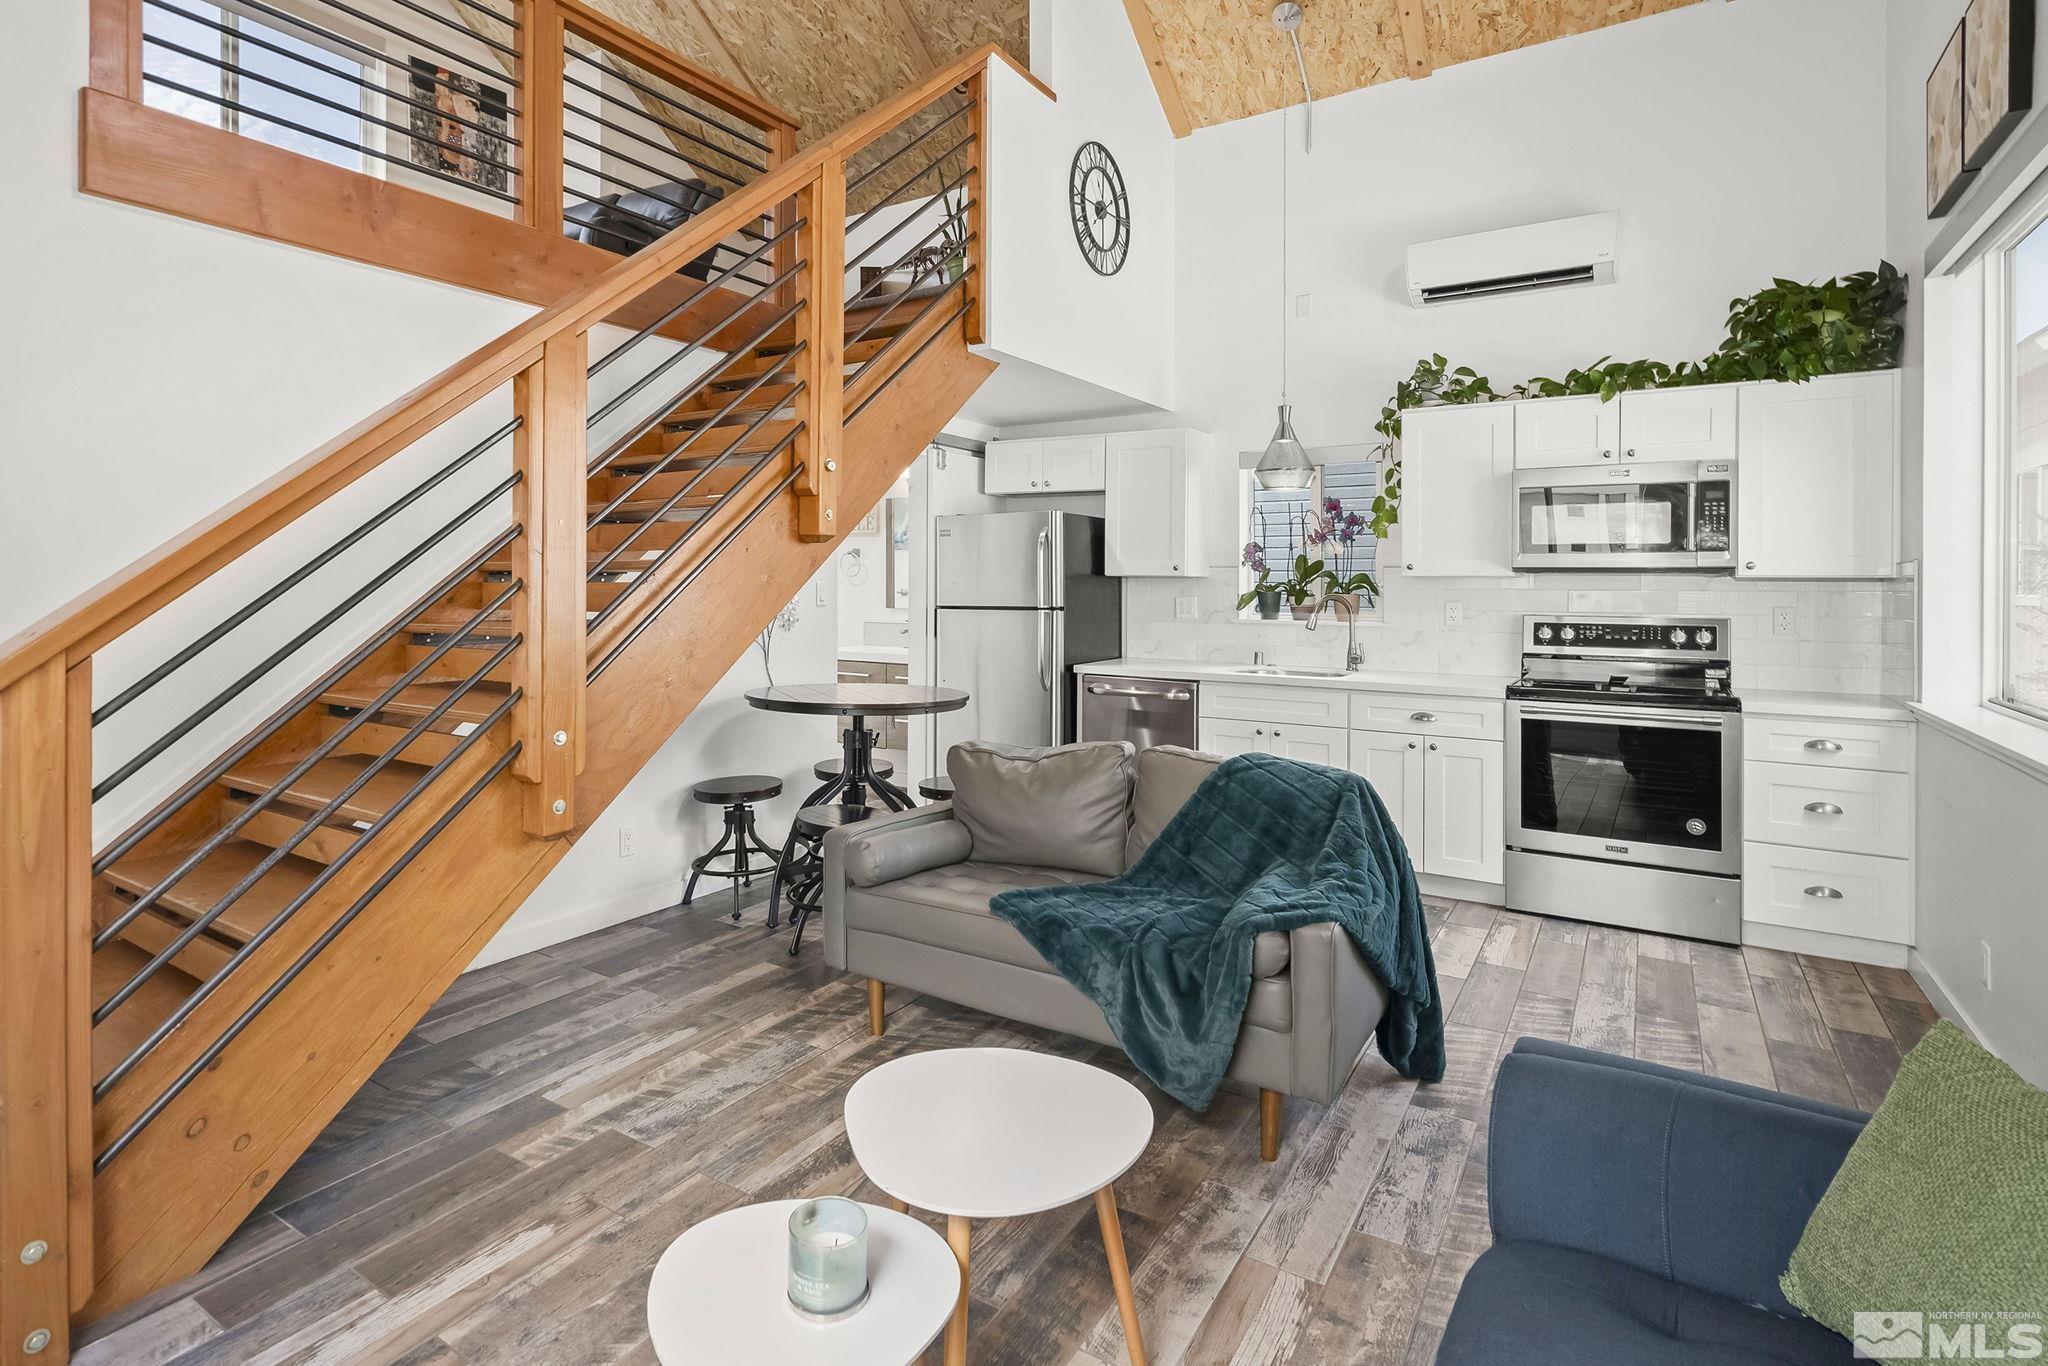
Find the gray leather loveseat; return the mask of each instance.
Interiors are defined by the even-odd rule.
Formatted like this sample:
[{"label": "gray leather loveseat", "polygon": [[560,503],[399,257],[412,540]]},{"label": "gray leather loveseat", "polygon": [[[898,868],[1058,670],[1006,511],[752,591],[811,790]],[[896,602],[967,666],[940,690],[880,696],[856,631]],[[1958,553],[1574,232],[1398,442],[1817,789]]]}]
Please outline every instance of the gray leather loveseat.
[{"label": "gray leather loveseat", "polygon": [[[869,978],[870,1029],[882,1033],[885,984],[894,984],[1026,1023],[1114,1045],[1109,1024],[1095,1004],[1050,968],[1013,927],[990,913],[989,899],[1008,888],[1104,880],[1121,872],[1142,853],[1221,757],[1170,747],[1135,751],[1121,743],[1028,750],[973,744],[956,746],[947,759],[955,800],[869,820],[827,835],[822,909],[824,950],[831,965]],[[1261,1155],[1268,1162],[1277,1156],[1283,1095],[1329,1103],[1340,1093],[1386,1007],[1387,993],[1343,930],[1328,923],[1262,935],[1255,946],[1252,988],[1229,1077],[1261,1091]]]}]

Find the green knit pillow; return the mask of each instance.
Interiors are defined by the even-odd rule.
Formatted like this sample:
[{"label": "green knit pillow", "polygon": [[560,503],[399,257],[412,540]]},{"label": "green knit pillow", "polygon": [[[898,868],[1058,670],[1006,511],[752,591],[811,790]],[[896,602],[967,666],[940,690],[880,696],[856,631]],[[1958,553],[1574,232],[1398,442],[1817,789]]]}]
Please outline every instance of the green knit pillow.
[{"label": "green knit pillow", "polygon": [[2048,1094],[2035,1088],[1945,1020],[1936,1024],[1903,1061],[1892,1086],[1819,1202],[1790,1260],[1780,1285],[1788,1301],[1836,1332],[1853,1338],[1856,1314],[1917,1312],[1948,1325],[1959,1315],[1990,1322],[1990,1343],[2003,1341],[2003,1322],[2048,1320]]}]

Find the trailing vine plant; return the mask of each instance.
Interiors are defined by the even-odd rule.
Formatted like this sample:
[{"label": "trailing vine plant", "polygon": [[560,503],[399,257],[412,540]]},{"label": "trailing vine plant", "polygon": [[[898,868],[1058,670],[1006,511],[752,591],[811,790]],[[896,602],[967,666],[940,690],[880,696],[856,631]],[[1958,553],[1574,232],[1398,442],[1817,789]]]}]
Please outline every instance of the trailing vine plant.
[{"label": "trailing vine plant", "polygon": [[1726,338],[1704,359],[1670,364],[1652,360],[1616,361],[1609,355],[1557,378],[1536,377],[1497,393],[1490,380],[1467,366],[1452,367],[1441,353],[1419,360],[1410,376],[1398,382],[1373,429],[1381,438],[1374,450],[1383,467],[1380,489],[1372,508],[1371,530],[1383,538],[1399,520],[1402,463],[1395,453],[1405,411],[1430,404],[1465,404],[1518,398],[1598,395],[1604,403],[1627,391],[1761,380],[1802,382],[1820,375],[1885,369],[1897,366],[1907,288],[1905,277],[1887,261],[1876,268],[1809,285],[1776,278],[1768,288],[1730,302]]}]

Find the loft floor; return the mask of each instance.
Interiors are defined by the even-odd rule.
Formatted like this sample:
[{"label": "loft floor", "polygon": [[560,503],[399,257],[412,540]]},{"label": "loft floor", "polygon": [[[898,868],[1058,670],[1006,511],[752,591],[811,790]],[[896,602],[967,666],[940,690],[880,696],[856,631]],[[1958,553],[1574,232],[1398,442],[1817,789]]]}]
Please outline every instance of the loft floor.
[{"label": "loft floor", "polygon": [[[646,1281],[660,1250],[684,1228],[736,1203],[837,1192],[880,1200],[853,1163],[840,1119],[844,1090],[871,1065],[908,1051],[975,1044],[1045,1049],[1130,1073],[1115,1051],[895,990],[886,1037],[867,1038],[862,984],[829,971],[813,941],[797,961],[763,931],[757,895],[737,927],[716,895],[462,977],[209,1266],[192,1279],[88,1331],[80,1363],[304,1361],[653,1362],[643,1319]],[[1280,1161],[1258,1163],[1254,1098],[1228,1091],[1201,1117],[1159,1097],[1155,1140],[1118,1195],[1154,1363],[1429,1363],[1462,1275],[1486,1244],[1485,1125],[1497,1057],[1518,1035],[1543,1035],[1868,1109],[1935,1013],[1905,973],[1757,950],[1738,951],[1511,913],[1472,902],[1429,906],[1449,1012],[1450,1074],[1433,1088],[1400,1081],[1369,1049],[1346,1093],[1329,1109],[1291,1100]],[[979,1366],[1118,1366],[1122,1339],[1090,1205],[977,1230],[972,1351]]]}]

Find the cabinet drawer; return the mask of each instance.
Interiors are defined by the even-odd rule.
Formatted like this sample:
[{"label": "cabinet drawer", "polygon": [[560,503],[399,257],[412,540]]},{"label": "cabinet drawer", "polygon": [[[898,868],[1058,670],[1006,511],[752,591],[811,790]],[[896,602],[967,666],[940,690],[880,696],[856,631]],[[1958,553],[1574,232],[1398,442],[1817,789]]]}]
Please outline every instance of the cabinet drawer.
[{"label": "cabinet drawer", "polygon": [[1746,842],[1743,861],[1743,916],[1745,920],[1895,943],[1912,943],[1912,879],[1910,862],[1902,859]]},{"label": "cabinet drawer", "polygon": [[1352,728],[1497,740],[1504,739],[1504,702],[1485,699],[1463,699],[1400,694],[1359,692],[1351,695],[1349,719]]},{"label": "cabinet drawer", "polygon": [[1821,768],[1805,764],[1745,763],[1743,827],[1746,839],[1843,852],[1904,857],[1911,849],[1911,797],[1908,777],[1899,773]]},{"label": "cabinet drawer", "polygon": [[1203,683],[1199,691],[1200,716],[1328,726],[1342,729],[1346,723],[1347,694],[1343,692],[1291,687],[1262,687],[1223,683]]},{"label": "cabinet drawer", "polygon": [[1798,764],[1840,769],[1862,769],[1909,773],[1912,767],[1913,735],[1910,725],[1835,720],[1823,718],[1744,717],[1743,727],[1746,760]]}]

